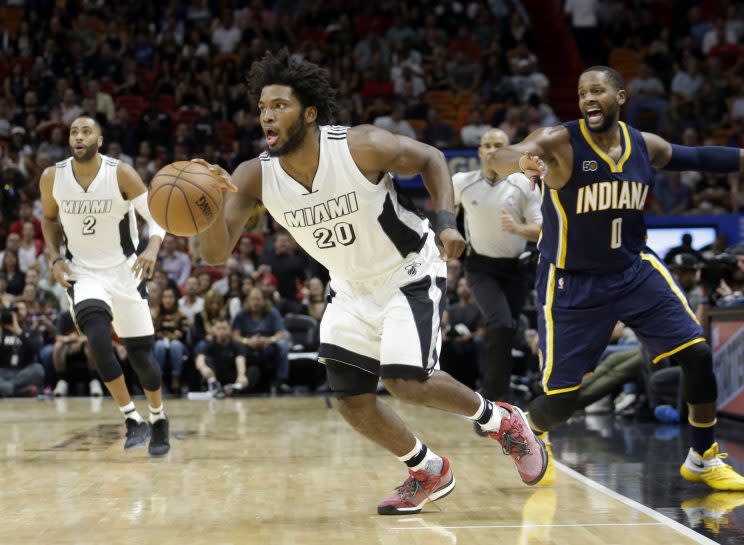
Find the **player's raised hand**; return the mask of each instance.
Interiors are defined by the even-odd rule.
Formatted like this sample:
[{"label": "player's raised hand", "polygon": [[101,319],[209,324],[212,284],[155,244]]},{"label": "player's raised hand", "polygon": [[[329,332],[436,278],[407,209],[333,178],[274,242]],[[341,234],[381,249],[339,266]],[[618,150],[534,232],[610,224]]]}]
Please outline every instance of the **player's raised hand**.
[{"label": "player's raised hand", "polygon": [[466,246],[466,241],[457,229],[447,228],[440,232],[439,237],[443,246],[443,252],[442,259],[447,261],[459,258]]},{"label": "player's raised hand", "polygon": [[208,169],[217,176],[219,188],[223,191],[228,192],[237,192],[238,188],[232,183],[230,174],[220,166],[216,164],[211,164],[200,158],[195,158],[190,161],[200,164]]},{"label": "player's raised hand", "polygon": [[132,267],[132,271],[137,279],[151,278],[154,272],[156,262],[158,255],[156,249],[148,246],[136,259]]},{"label": "player's raised hand", "polygon": [[54,262],[52,268],[56,281],[63,287],[66,289],[71,287],[72,284],[66,279],[71,276],[72,272],[68,264],[64,258],[57,258]]},{"label": "player's raised hand", "polygon": [[538,180],[544,180],[547,174],[548,170],[547,166],[543,160],[538,156],[526,153],[519,159],[519,169],[530,179],[530,189],[534,190]]}]

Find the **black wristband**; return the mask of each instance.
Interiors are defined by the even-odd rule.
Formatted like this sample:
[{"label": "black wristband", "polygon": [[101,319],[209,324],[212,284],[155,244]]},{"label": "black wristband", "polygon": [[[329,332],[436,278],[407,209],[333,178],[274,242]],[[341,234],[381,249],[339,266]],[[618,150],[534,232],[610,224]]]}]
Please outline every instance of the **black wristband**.
[{"label": "black wristband", "polygon": [[436,210],[435,229],[436,237],[438,240],[442,231],[449,228],[457,230],[457,226],[456,217],[454,213],[450,211],[446,210]]},{"label": "black wristband", "polygon": [[52,261],[52,265],[51,265],[53,268],[57,261],[64,260],[64,258],[60,256],[59,256]]}]

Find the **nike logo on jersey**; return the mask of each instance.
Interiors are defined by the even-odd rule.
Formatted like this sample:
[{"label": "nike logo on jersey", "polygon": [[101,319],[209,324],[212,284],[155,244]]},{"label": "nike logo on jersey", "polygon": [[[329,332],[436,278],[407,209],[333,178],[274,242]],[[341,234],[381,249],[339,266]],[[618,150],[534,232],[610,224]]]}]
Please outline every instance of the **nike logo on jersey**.
[{"label": "nike logo on jersey", "polygon": [[626,181],[601,181],[579,188],[577,195],[576,208],[576,214],[586,213],[611,209],[628,209],[643,210],[649,187],[648,185],[640,182]]},{"label": "nike logo on jersey", "polygon": [[63,213],[70,214],[95,214],[110,213],[112,206],[112,199],[86,199],[84,200],[61,200],[61,209]]},{"label": "nike logo on jersey", "polygon": [[284,213],[286,223],[291,227],[305,227],[315,225],[354,213],[358,210],[357,194],[353,191],[335,198],[332,198],[323,203],[318,204],[311,207],[305,207]]}]

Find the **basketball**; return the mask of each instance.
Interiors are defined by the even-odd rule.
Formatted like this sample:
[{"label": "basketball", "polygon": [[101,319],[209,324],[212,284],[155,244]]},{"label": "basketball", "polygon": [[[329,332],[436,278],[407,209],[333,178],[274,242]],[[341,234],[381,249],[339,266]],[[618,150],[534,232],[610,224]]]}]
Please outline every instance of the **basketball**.
[{"label": "basketball", "polygon": [[168,232],[178,236],[188,237],[206,230],[214,221],[223,202],[223,196],[217,182],[218,177],[202,164],[188,161],[178,161],[165,166],[156,173],[151,183],[148,196],[149,209],[156,222]]}]

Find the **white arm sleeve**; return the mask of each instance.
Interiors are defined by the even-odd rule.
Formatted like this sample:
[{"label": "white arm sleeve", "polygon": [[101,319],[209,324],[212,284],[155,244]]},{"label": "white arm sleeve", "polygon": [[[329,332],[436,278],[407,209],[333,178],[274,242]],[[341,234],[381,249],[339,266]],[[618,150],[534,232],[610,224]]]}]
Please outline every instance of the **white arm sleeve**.
[{"label": "white arm sleeve", "polygon": [[145,192],[130,201],[134,206],[136,211],[144,218],[148,225],[148,232],[150,237],[155,236],[159,236],[163,240],[166,232],[153,218],[150,213],[147,201],[147,192]]}]

